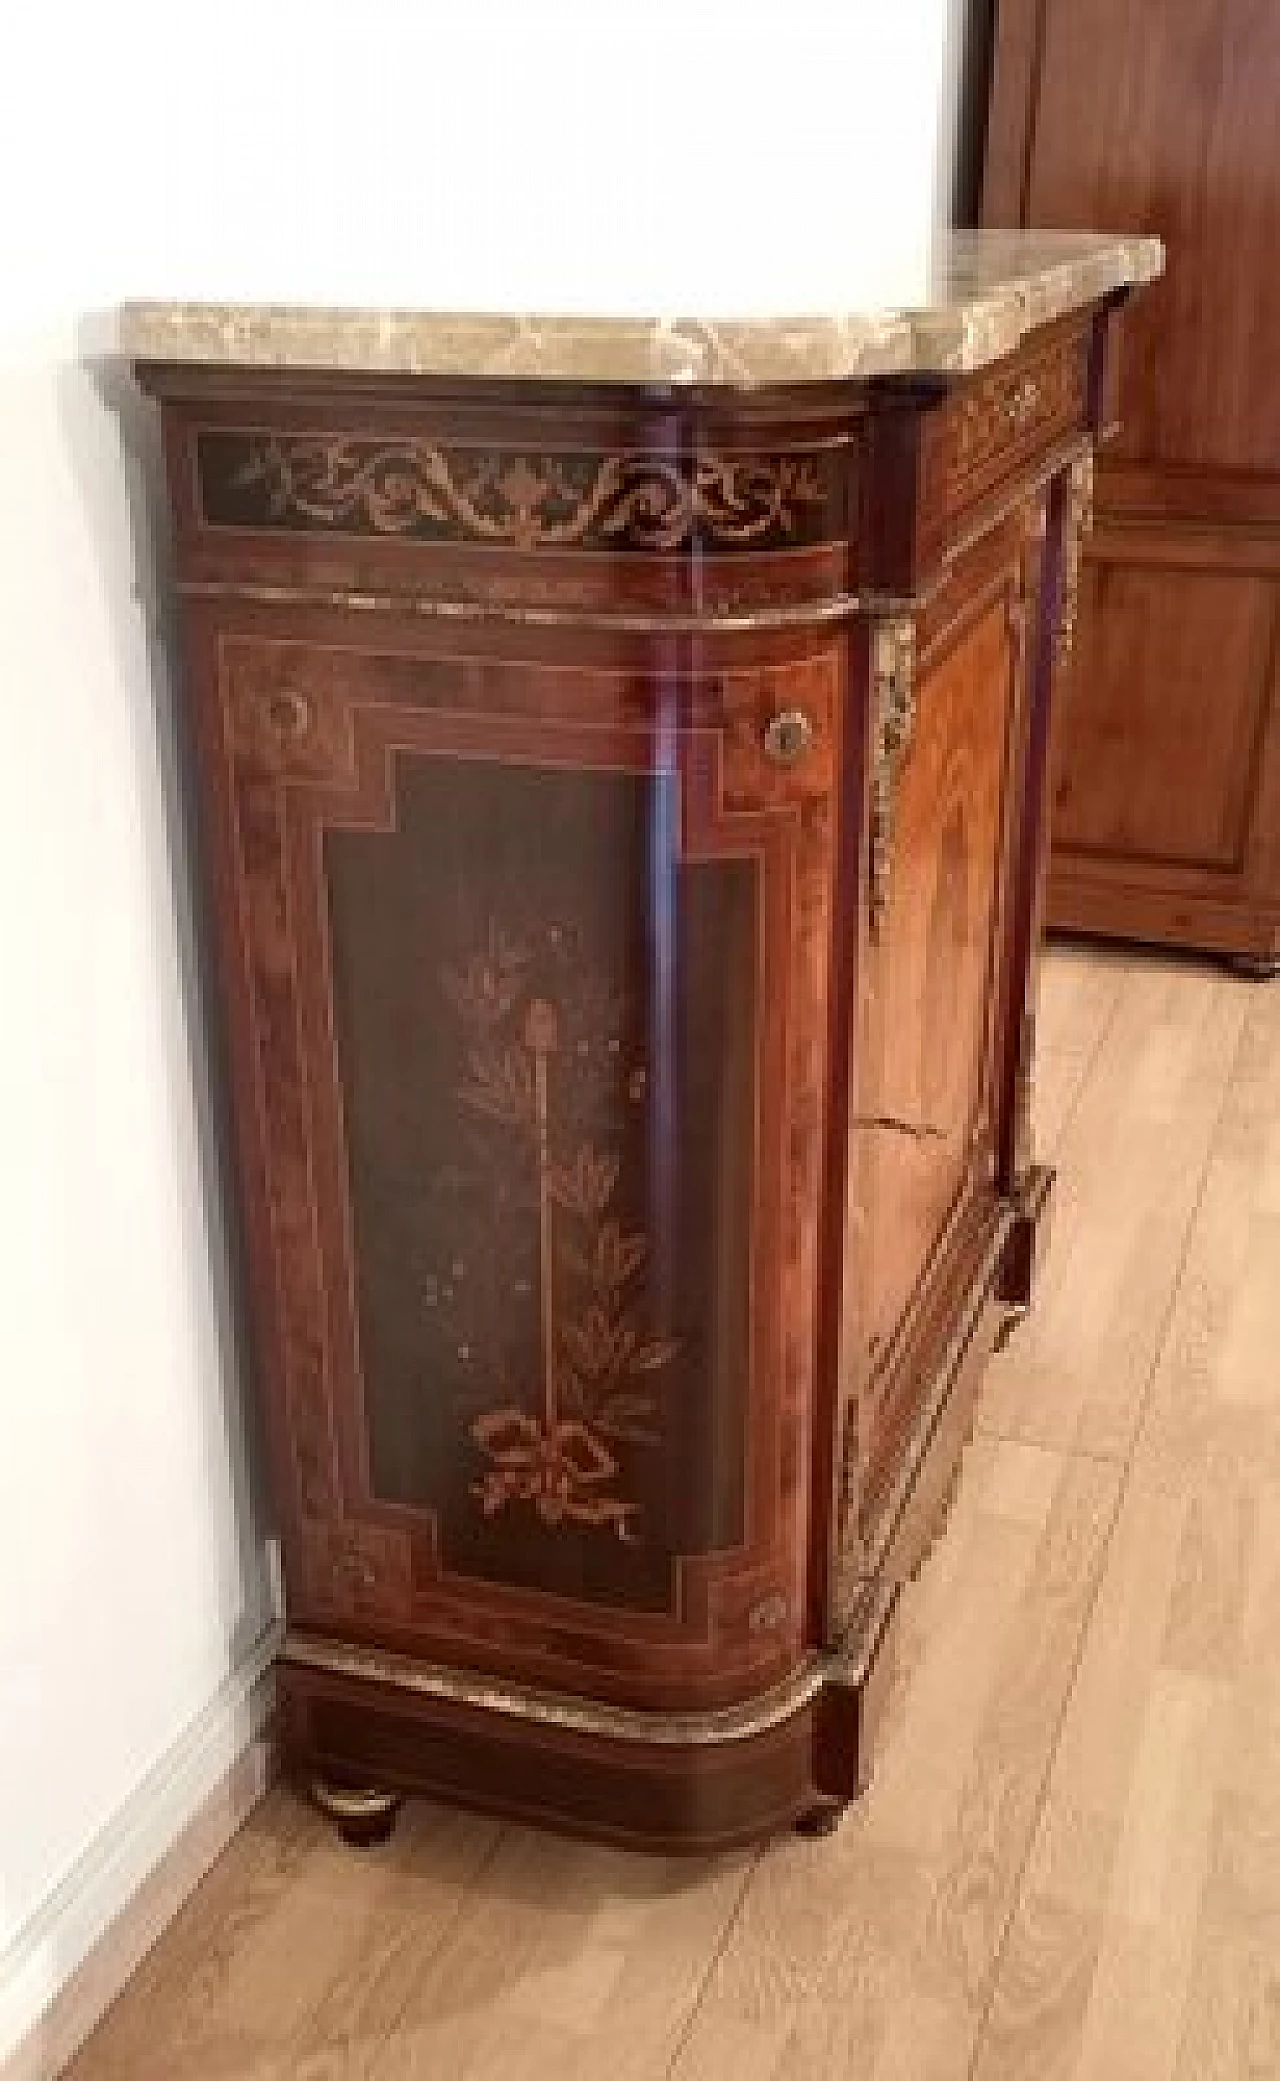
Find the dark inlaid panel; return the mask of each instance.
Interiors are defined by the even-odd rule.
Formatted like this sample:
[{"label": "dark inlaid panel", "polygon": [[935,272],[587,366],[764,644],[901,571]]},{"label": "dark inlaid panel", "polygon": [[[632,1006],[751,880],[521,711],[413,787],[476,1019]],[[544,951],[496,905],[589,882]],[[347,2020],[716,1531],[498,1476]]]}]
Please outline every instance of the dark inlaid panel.
[{"label": "dark inlaid panel", "polygon": [[665,1609],[675,1555],[713,1552],[742,1539],[750,1318],[755,870],[745,859],[682,867],[675,864],[676,781],[662,777],[399,755],[394,833],[331,831],[325,837],[338,1043],[351,1171],[361,1364],[375,1494],[438,1514],[443,1557],[451,1571],[588,1598]]}]

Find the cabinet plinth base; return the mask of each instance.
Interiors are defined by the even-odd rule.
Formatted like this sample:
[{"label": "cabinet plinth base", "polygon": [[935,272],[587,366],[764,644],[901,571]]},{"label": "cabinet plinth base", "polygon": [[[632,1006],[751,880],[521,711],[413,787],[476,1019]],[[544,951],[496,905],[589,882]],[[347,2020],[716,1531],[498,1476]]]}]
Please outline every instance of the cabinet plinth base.
[{"label": "cabinet plinth base", "polygon": [[784,1831],[819,1810],[837,1812],[867,1781],[872,1740],[885,1691],[894,1613],[890,1608],[858,1654],[817,1657],[785,1693],[775,1693],[740,1711],[663,1718],[600,1708],[594,1730],[587,1702],[508,1690],[491,1706],[442,1693],[447,1673],[404,1657],[363,1650],[357,1655],[306,1636],[291,1636],[278,1672],[286,1767],[301,1781],[311,1781],[319,1803],[349,1840],[376,1838],[346,1803],[374,1798],[331,1789],[357,1783],[386,1786],[384,1831],[389,1829],[398,1796],[438,1798],[619,1845],[671,1852],[723,1849]]},{"label": "cabinet plinth base", "polygon": [[[401,1794],[438,1798],[618,1844],[666,1852],[716,1850],[792,1829],[809,1836],[829,1833],[869,1781],[874,1743],[888,1695],[900,1598],[943,1518],[972,1416],[974,1395],[1004,1310],[1026,1306],[1043,1237],[1053,1173],[1033,1166],[1010,1201],[992,1212],[989,1239],[977,1251],[970,1294],[956,1311],[967,1327],[939,1352],[936,1374],[924,1397],[925,1433],[881,1544],[879,1559],[848,1602],[847,1637],[809,1658],[784,1685],[732,1708],[664,1714],[535,1690],[514,1681],[296,1630],[289,1633],[278,1674],[286,1759],[296,1773],[328,1788],[317,1799],[350,1839],[373,1840],[380,1821],[385,1833]],[[380,1796],[331,1789],[364,1784],[386,1788]]]},{"label": "cabinet plinth base", "polygon": [[314,1775],[309,1788],[314,1804],[333,1824],[340,1837],[352,1847],[364,1848],[377,1846],[390,1839],[402,1801],[399,1795],[378,1789],[360,1787]]}]

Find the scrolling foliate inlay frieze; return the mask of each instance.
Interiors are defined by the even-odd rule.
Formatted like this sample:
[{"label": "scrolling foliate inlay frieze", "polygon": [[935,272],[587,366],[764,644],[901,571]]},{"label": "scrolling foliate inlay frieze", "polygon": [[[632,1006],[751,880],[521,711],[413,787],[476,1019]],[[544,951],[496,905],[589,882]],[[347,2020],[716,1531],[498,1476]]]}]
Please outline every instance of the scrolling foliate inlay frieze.
[{"label": "scrolling foliate inlay frieze", "polygon": [[847,456],[839,448],[794,454],[545,453],[438,446],[421,440],[203,429],[196,437],[197,472],[203,521],[214,528],[334,533],[543,550],[673,552],[699,548],[717,553],[811,547],[840,538],[844,527]]}]

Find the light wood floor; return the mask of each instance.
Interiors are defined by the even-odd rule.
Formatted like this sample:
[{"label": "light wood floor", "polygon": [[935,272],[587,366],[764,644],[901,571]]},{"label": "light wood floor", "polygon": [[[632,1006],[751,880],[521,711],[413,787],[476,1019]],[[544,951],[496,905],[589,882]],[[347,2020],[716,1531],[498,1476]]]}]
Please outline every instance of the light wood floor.
[{"label": "light wood floor", "polygon": [[1209,2081],[1280,2076],[1280,989],[1160,958],[1060,948],[1044,971],[1039,1137],[1060,1168],[1055,1234],[1036,1312],[993,1365],[950,1526],[908,1602],[903,1661],[874,1788],[835,1838],[689,1865],[598,1851],[440,1810],[415,1807],[386,1851],[354,1856],[284,1792],[272,1795],[215,1868],[71,2069],[75,2081],[437,2081],[832,2081]]}]

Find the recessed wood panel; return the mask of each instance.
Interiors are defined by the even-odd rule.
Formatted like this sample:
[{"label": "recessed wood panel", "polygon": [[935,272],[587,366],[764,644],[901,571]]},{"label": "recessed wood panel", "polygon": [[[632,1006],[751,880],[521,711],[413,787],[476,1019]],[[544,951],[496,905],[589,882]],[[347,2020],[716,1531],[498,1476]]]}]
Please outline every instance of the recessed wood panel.
[{"label": "recessed wood panel", "polygon": [[887,1348],[933,1256],[971,1165],[989,1039],[993,926],[996,914],[1006,762],[1015,662],[1008,595],[1001,593],[979,615],[918,686],[916,723],[897,787],[893,827],[892,892],[877,959],[883,1039],[875,1117],[864,1123],[871,1160],[874,1217],[868,1331],[877,1351]]},{"label": "recessed wood panel", "polygon": [[444,1563],[453,1573],[665,1609],[675,1556],[716,1550],[743,1537],[745,1393],[750,1373],[750,1245],[755,1039],[755,869],[743,859],[680,867],[670,851],[679,811],[677,778],[400,756],[393,832],[330,831],[325,840],[338,1049],[344,1091],[371,1487],[380,1499],[436,1514]]},{"label": "recessed wood panel", "polygon": [[[286,1419],[280,1463],[286,1576],[294,1619],[323,1634],[356,1626],[382,1646],[629,1702],[729,1704],[798,1652],[807,1535],[805,1450],[812,1410],[835,730],[843,661],[835,645],[796,662],[680,678],[453,652],[451,631],[417,630],[414,649],[223,637],[218,674],[271,1237],[272,1394]],[[807,719],[808,754],[790,768],[765,749],[771,719],[796,711]]]},{"label": "recessed wood panel", "polygon": [[1104,555],[1085,564],[1076,664],[1062,696],[1052,838],[1059,853],[1097,853],[1230,871],[1242,864],[1271,689],[1274,606],[1273,584],[1257,576],[1123,562]]}]

